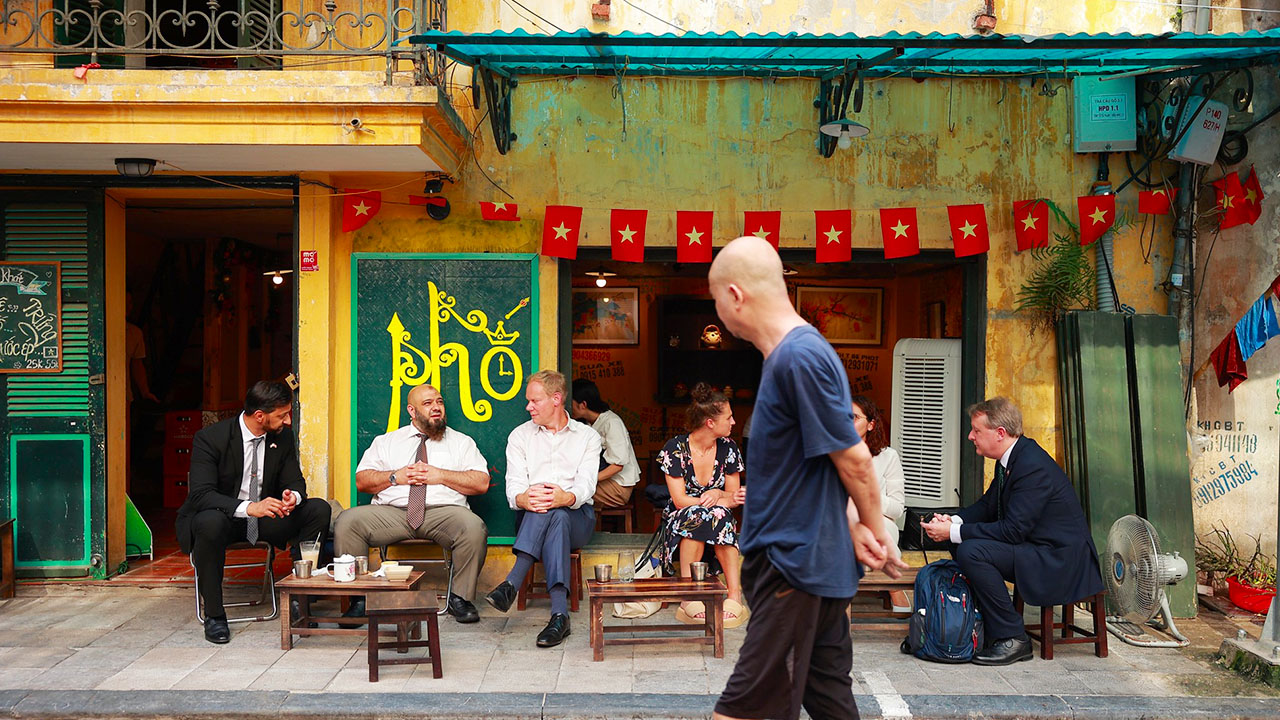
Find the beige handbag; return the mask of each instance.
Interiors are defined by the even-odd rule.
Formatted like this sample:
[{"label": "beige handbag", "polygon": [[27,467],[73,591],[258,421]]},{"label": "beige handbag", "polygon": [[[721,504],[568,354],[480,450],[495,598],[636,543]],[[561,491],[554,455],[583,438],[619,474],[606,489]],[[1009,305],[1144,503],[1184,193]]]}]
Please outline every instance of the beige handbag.
[{"label": "beige handbag", "polygon": [[[614,603],[612,614],[615,618],[632,619],[646,618],[661,610],[663,603],[655,601],[630,601],[632,602]],[[645,561],[635,572],[635,579],[661,577],[660,570],[656,569],[652,561]]]}]

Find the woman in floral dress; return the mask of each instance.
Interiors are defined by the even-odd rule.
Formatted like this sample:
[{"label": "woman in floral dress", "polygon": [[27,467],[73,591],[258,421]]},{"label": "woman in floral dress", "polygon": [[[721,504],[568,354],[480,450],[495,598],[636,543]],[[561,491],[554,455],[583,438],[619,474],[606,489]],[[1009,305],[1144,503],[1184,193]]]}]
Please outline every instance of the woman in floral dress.
[{"label": "woman in floral dress", "polygon": [[[687,412],[688,433],[677,436],[666,443],[658,458],[671,495],[671,504],[664,515],[665,541],[660,549],[660,559],[666,572],[671,573],[678,553],[679,576],[690,577],[690,563],[702,560],[707,545],[712,545],[716,562],[723,571],[728,592],[724,608],[725,628],[737,627],[745,621],[748,613],[742,602],[736,521],[731,510],[739,505],[739,474],[743,468],[739,447],[728,437],[735,422],[728,397],[704,383],[699,383],[692,390],[692,402]],[[705,622],[705,608],[701,602],[681,603],[676,617],[683,623],[698,624]]]}]

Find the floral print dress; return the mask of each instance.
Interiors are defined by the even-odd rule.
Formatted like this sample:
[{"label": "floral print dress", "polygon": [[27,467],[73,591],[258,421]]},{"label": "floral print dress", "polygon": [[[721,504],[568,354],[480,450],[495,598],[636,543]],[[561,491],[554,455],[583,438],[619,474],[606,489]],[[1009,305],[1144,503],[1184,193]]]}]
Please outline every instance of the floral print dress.
[{"label": "floral print dress", "polygon": [[[722,506],[704,507],[699,504],[677,509],[672,502],[664,512],[664,540],[659,549],[659,558],[666,574],[677,574],[680,541],[686,538],[713,545],[737,545],[736,522],[731,509]],[[742,472],[742,456],[736,443],[728,438],[717,438],[712,477],[708,486],[701,485],[696,477],[687,433],[668,440],[658,457],[659,465],[664,474],[676,478],[683,478],[685,493],[693,499],[712,489],[724,491],[726,487],[726,475]],[[702,559],[710,564],[712,573],[719,571],[713,554]]]}]

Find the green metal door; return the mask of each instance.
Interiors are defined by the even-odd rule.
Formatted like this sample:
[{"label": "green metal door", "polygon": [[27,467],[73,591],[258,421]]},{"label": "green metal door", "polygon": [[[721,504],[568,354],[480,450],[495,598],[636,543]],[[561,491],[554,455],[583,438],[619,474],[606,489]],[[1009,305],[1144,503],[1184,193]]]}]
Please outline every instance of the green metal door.
[{"label": "green metal door", "polygon": [[56,261],[60,266],[61,303],[59,324],[63,362],[61,372],[6,372],[1,375],[0,447],[7,453],[0,465],[0,517],[15,517],[15,550],[18,573],[28,576],[104,576],[106,507],[105,424],[102,203],[100,194],[53,191],[38,193],[0,193],[0,260],[15,262]]}]

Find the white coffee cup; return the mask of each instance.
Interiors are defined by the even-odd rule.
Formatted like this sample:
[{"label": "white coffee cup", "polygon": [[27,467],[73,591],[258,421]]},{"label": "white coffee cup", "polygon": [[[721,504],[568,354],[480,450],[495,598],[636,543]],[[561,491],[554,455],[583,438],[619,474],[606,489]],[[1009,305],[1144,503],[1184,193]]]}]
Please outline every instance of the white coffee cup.
[{"label": "white coffee cup", "polygon": [[355,563],[355,558],[347,553],[342,556],[335,558],[333,562],[319,571],[329,575],[337,582],[350,582],[354,581],[356,576]]}]

